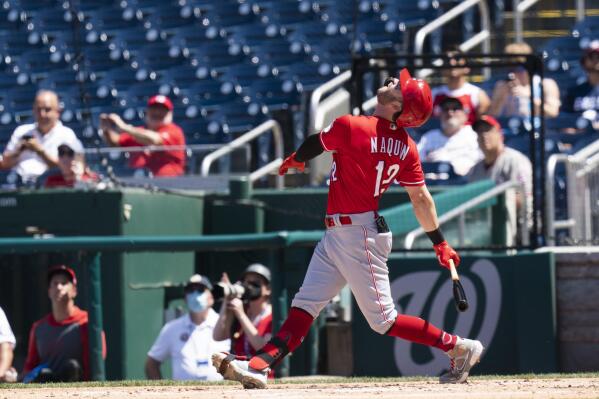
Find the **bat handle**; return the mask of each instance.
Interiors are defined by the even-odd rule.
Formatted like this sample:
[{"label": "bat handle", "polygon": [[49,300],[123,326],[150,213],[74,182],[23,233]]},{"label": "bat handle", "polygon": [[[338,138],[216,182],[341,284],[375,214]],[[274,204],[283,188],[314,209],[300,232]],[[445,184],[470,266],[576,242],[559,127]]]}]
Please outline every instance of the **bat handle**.
[{"label": "bat handle", "polygon": [[457,273],[453,259],[449,259],[449,268],[451,275],[451,279],[454,281],[459,281],[459,277]]}]

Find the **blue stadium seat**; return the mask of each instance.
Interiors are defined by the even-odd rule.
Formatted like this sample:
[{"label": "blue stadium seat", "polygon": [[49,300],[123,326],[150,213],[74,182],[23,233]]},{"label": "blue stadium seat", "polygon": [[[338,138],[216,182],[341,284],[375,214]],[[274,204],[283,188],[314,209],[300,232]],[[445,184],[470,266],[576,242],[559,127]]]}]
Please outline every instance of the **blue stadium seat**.
[{"label": "blue stadium seat", "polygon": [[447,162],[435,162],[423,161],[422,166],[427,185],[452,185],[463,184],[467,182],[467,178],[456,174],[451,163]]}]

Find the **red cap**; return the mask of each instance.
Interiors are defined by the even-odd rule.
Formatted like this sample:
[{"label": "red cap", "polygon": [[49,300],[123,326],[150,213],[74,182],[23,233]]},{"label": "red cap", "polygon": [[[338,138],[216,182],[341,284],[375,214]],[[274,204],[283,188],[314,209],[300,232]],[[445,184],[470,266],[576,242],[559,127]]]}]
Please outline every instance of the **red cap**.
[{"label": "red cap", "polygon": [[47,272],[48,279],[48,283],[54,275],[58,273],[60,273],[64,274],[68,276],[73,285],[77,285],[77,280],[76,275],[73,269],[70,268],[65,265],[57,265],[59,266],[54,266],[48,269],[48,274]]},{"label": "red cap", "polygon": [[401,70],[399,79],[403,98],[403,109],[397,121],[398,125],[405,127],[418,127],[425,123],[429,118],[433,109],[433,104],[431,90],[429,86],[424,80],[412,78],[408,70],[405,68]]},{"label": "red cap", "polygon": [[167,108],[171,112],[174,108],[173,104],[169,98],[163,95],[156,95],[151,97],[148,101],[148,107],[158,104],[163,106]]},{"label": "red cap", "polygon": [[496,128],[501,132],[502,132],[502,128],[499,122],[493,117],[489,115],[481,115],[473,124],[473,129],[478,132],[478,126],[480,122],[484,122],[489,125]]}]

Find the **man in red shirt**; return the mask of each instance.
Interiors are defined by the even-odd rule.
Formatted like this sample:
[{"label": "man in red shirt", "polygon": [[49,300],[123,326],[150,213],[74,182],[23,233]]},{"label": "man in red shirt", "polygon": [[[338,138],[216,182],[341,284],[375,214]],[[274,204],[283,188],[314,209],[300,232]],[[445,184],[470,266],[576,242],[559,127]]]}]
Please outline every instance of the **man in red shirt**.
[{"label": "man in red shirt", "polygon": [[[90,379],[89,353],[88,313],[75,306],[74,300],[77,294],[77,281],[75,273],[72,269],[63,265],[53,267],[48,270],[48,295],[51,302],[52,312],[33,324],[29,336],[28,351],[22,374],[24,382],[41,382],[78,381]],[[103,356],[106,357],[106,347],[103,333]]]},{"label": "man in red shirt", "polygon": [[75,145],[70,145],[66,142],[58,146],[58,159],[59,171],[48,176],[44,184],[44,188],[59,188],[80,186],[90,186],[99,180],[98,175],[89,169],[86,164],[83,152],[83,147],[79,147]]},{"label": "man in red shirt", "polygon": [[146,127],[137,127],[127,124],[115,113],[100,115],[100,127],[103,132],[103,137],[112,146],[128,147],[149,146],[180,146],[180,148],[161,151],[153,151],[133,152],[130,161],[130,167],[135,168],[146,168],[156,177],[179,176],[185,173],[185,138],[182,129],[173,122],[173,104],[168,97],[161,95],[155,95],[149,99],[145,117]]},{"label": "man in red shirt", "polygon": [[439,378],[441,383],[461,383],[466,381],[470,370],[479,360],[484,348],[479,341],[464,339],[441,330],[421,318],[400,314],[396,311],[391,292],[386,261],[392,248],[392,237],[384,219],[377,214],[379,198],[394,180],[407,189],[417,219],[432,241],[434,250],[441,265],[448,268],[450,260],[459,266],[460,258],[444,239],[438,223],[434,201],[426,187],[416,144],[403,128],[421,126],[432,114],[432,98],[430,88],[426,82],[411,77],[405,68],[398,78],[389,78],[377,92],[377,105],[373,116],[344,116],[337,119],[319,134],[309,136],[296,152],[284,160],[278,172],[284,175],[291,167],[303,171],[305,162],[326,151],[333,152],[326,221],[327,232],[316,247],[301,288],[294,298],[287,318],[276,335],[249,361],[229,354],[217,353],[213,355],[213,364],[225,378],[241,382],[245,388],[265,388],[267,372],[289,353],[294,351],[304,339],[313,321],[324,307],[345,284],[349,284],[357,303],[372,329],[379,333],[438,348],[450,357],[450,370]]}]

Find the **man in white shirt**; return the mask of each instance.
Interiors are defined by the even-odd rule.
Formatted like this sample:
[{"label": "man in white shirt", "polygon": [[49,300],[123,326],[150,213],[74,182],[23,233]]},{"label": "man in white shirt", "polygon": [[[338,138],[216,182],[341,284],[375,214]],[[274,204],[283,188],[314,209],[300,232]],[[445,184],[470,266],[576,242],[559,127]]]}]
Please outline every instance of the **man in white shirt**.
[{"label": "man in white shirt", "polygon": [[471,126],[466,124],[467,118],[462,102],[459,99],[451,97],[446,97],[439,103],[440,111],[441,129],[434,129],[427,132],[422,136],[417,145],[420,157],[422,161],[436,162],[450,162],[456,174],[463,176],[467,174],[472,167],[483,157],[478,145],[477,136]]},{"label": "man in white shirt", "polygon": [[230,350],[230,339],[218,342],[213,340],[213,331],[218,319],[218,314],[212,308],[214,301],[211,291],[212,285],[208,278],[197,273],[190,277],[184,290],[189,313],[167,323],[163,328],[148,354],[145,366],[146,376],[150,379],[162,379],[160,366],[169,356],[172,361],[172,379],[177,380],[198,380],[213,381],[222,380],[222,377],[210,362],[211,353]]},{"label": "man in white shirt", "polygon": [[17,372],[12,366],[14,354],[13,352],[16,345],[15,337],[12,331],[5,314],[0,306],[0,382],[16,382]]},{"label": "man in white shirt", "polygon": [[32,182],[49,169],[58,166],[58,146],[66,142],[83,150],[82,145],[72,130],[61,123],[59,119],[61,111],[58,96],[54,91],[42,90],[37,93],[33,105],[33,114],[37,122],[18,126],[13,133],[5,149],[0,165],[2,169],[14,169],[24,183]]}]

